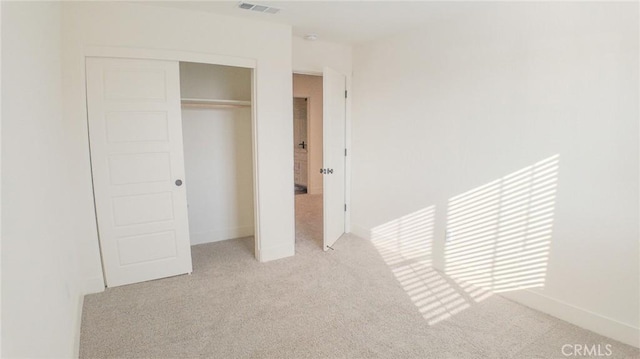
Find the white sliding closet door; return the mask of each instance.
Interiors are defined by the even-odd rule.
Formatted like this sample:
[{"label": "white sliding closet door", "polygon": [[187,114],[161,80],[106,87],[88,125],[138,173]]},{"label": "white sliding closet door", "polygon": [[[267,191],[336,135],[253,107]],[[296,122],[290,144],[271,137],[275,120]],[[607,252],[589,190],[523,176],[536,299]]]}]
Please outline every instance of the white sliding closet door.
[{"label": "white sliding closet door", "polygon": [[345,184],[346,176],[345,160],[346,100],[346,77],[331,68],[324,68],[323,75],[323,187],[324,243],[323,247],[325,251],[337,241],[345,232]]},{"label": "white sliding closet door", "polygon": [[99,58],[88,58],[86,64],[89,129],[92,167],[96,208],[103,264],[107,286],[111,287],[192,272],[184,172],[178,62],[170,61]]}]

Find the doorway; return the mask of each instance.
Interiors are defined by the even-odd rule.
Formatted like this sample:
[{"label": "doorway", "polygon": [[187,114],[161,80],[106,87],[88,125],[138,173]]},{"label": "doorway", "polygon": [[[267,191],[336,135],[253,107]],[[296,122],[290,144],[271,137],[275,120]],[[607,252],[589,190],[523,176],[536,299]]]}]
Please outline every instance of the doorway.
[{"label": "doorway", "polygon": [[294,180],[295,204],[296,252],[314,250],[322,250],[323,246],[323,176],[319,169],[323,167],[323,77],[317,75],[293,74],[293,106],[294,136],[292,145],[294,149]]},{"label": "doorway", "polygon": [[250,237],[254,235],[254,216],[252,122],[251,69],[238,67],[188,62],[180,62],[181,109],[185,172],[188,209],[190,244],[195,245],[210,243],[230,239]]}]

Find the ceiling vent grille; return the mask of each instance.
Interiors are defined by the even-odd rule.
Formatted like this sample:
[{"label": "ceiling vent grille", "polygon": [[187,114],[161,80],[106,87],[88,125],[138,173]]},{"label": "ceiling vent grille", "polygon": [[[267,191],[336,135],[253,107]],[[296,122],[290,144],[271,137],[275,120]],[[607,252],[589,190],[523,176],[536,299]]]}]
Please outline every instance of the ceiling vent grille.
[{"label": "ceiling vent grille", "polygon": [[280,9],[272,7],[261,5],[252,4],[243,2],[239,2],[238,7],[241,9],[248,10],[265,13],[274,14],[279,13]]}]

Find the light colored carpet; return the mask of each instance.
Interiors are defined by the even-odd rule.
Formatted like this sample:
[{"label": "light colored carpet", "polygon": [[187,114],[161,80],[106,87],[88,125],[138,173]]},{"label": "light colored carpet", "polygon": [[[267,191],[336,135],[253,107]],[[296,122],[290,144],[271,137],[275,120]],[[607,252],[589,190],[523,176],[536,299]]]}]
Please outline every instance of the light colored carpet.
[{"label": "light colored carpet", "polygon": [[[296,257],[261,264],[252,257],[253,238],[246,238],[194,246],[192,250],[194,266],[193,274],[109,289],[103,293],[85,296],[82,326],[80,356],[84,358],[458,358],[565,358],[561,351],[563,344],[611,345],[612,358],[639,357],[638,350],[493,295],[436,323],[429,324],[406,290],[407,286],[400,284],[371,241],[348,235],[336,243],[334,251],[322,252],[321,196],[297,195],[296,208],[300,218],[297,222]],[[442,296],[434,290],[424,300],[440,304]],[[426,276],[436,276],[452,287],[457,284],[437,272],[429,272]]]},{"label": "light colored carpet", "polygon": [[314,253],[322,250],[323,246],[323,219],[322,204],[323,198],[321,194],[307,194],[305,195],[299,195],[295,196],[295,202],[296,224],[295,228],[296,238],[296,254]]}]

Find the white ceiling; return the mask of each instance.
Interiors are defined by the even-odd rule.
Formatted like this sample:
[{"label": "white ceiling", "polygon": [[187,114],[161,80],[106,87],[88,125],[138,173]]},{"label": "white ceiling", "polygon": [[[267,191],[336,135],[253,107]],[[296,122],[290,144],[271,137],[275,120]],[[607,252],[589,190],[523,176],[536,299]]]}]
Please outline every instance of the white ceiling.
[{"label": "white ceiling", "polygon": [[294,35],[301,36],[310,33],[316,33],[320,40],[351,44],[356,44],[400,32],[407,31],[426,22],[445,18],[466,7],[456,3],[408,1],[292,1],[260,1],[244,0],[249,3],[276,7],[282,9],[276,14],[267,14],[238,8],[239,1],[144,1],[143,4],[215,13],[263,21],[280,23],[292,25]]}]

